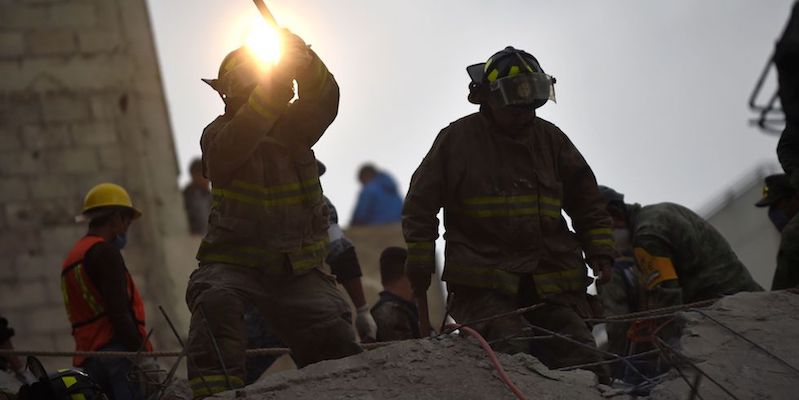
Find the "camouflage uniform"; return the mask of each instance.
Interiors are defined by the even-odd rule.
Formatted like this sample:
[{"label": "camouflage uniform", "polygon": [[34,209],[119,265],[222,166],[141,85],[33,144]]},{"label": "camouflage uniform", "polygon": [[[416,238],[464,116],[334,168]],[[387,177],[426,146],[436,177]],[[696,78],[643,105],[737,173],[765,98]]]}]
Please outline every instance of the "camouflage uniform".
[{"label": "camouflage uniform", "polygon": [[371,313],[377,325],[377,341],[387,341],[402,340],[420,338],[418,309],[414,303],[405,300],[387,291],[380,292],[380,300],[371,308]]},{"label": "camouflage uniform", "polygon": [[[586,161],[564,133],[550,122],[537,118],[510,136],[494,123],[486,109],[452,123],[439,134],[429,152],[413,175],[403,211],[403,230],[408,249],[408,268],[434,271],[435,247],[439,223],[436,215],[443,206],[446,244],[443,277],[451,293],[450,312],[457,321],[464,322],[516,309],[526,304],[545,302],[550,305],[525,317],[505,318],[478,325],[478,330],[490,340],[514,334],[530,335],[521,331],[533,321],[593,346],[591,333],[578,314],[588,315],[586,288],[590,282],[582,255],[590,259],[613,258],[615,253],[610,220],[598,190],[595,178]],[[552,367],[597,361],[597,354],[572,345],[534,342],[540,350],[555,353],[542,357]],[[530,344],[498,344],[500,349],[510,352],[530,352]],[[562,215],[562,209],[569,214],[576,232],[570,231]]]},{"label": "camouflage uniform", "polygon": [[658,308],[710,299],[743,291],[762,291],[761,287],[754,281],[746,268],[739,260],[727,242],[716,229],[689,209],[673,203],[661,203],[642,207],[637,204],[627,205],[628,218],[636,261],[641,273],[641,283],[646,293],[642,307],[646,309]]},{"label": "camouflage uniform", "polygon": [[792,288],[799,286],[799,214],[792,218],[790,222],[786,225],[781,234],[781,240],[777,257],[777,266],[773,280],[771,290],[776,290]]}]

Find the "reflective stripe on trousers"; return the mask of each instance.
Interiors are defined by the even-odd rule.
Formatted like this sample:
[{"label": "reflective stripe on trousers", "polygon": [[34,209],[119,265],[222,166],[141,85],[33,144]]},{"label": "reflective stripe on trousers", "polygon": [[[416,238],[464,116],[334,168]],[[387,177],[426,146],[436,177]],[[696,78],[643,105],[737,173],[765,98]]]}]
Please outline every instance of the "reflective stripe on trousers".
[{"label": "reflective stripe on trousers", "polygon": [[[202,396],[208,396],[217,393],[233,389],[244,387],[244,381],[240,378],[236,376],[214,375],[207,375],[191,379],[189,382],[193,396],[196,398]],[[228,379],[230,384],[228,386]]]}]

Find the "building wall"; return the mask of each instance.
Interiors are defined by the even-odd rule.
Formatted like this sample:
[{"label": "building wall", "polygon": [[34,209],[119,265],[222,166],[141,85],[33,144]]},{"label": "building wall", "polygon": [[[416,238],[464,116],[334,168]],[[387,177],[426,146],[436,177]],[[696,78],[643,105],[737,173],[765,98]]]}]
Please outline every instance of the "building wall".
[{"label": "building wall", "polygon": [[[189,263],[193,254],[168,256],[171,244],[183,242],[188,236],[182,201],[176,183],[178,169],[145,0],[0,0],[0,313],[8,318],[18,333],[14,340],[16,348],[44,350],[70,350],[74,348],[59,286],[61,261],[74,243],[86,232],[86,226],[73,223],[73,217],[80,211],[84,193],[95,184],[108,180],[125,186],[144,215],[132,225],[124,256],[148,306],[148,322],[157,345],[174,348],[174,339],[155,306],[162,305],[172,314],[181,308],[183,293],[174,290],[174,282],[187,278],[168,272],[167,258]],[[48,366],[68,366],[68,359],[46,359]]]},{"label": "building wall", "polygon": [[776,256],[780,240],[780,236],[768,218],[766,209],[754,207],[755,203],[761,198],[762,182],[763,177],[758,175],[714,211],[706,216],[707,220],[726,238],[740,259],[744,263],[755,280],[765,289],[770,289],[773,276],[776,265]]}]

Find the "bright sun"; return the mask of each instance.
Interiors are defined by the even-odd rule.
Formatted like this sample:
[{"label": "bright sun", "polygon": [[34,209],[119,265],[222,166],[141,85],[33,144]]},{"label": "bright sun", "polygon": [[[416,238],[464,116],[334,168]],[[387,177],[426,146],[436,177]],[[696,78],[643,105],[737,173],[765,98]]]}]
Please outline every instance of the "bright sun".
[{"label": "bright sun", "polygon": [[279,61],[281,52],[280,36],[276,30],[270,26],[258,15],[251,22],[249,32],[245,41],[245,45],[253,52],[261,63],[265,66],[274,65]]}]

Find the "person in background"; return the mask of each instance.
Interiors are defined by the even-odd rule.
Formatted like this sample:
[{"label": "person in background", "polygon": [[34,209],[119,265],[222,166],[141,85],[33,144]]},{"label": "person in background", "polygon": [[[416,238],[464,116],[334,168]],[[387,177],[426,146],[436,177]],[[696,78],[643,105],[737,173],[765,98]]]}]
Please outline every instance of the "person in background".
[{"label": "person in background", "polygon": [[777,265],[771,288],[771,290],[778,290],[792,288],[799,286],[799,219],[797,215],[799,211],[799,194],[786,174],[778,174],[766,177],[764,186],[762,199],[755,204],[758,207],[768,207],[768,216],[781,235],[781,239],[777,256]]},{"label": "person in background", "polygon": [[362,186],[350,224],[352,226],[377,225],[401,222],[402,200],[395,181],[387,173],[380,171],[372,164],[365,164],[359,169],[358,179]]},{"label": "person in background", "polygon": [[[77,242],[62,264],[61,277],[61,288],[77,351],[151,351],[152,347],[147,338],[143,301],[131,275],[128,271],[121,253],[127,242],[127,232],[132,222],[141,216],[141,212],[133,207],[130,197],[125,189],[113,183],[103,183],[91,188],[85,197],[82,215],[76,219],[90,221],[86,235]],[[134,366],[128,358],[102,358],[74,356],[73,365],[84,369],[88,375],[116,400],[142,399],[142,395],[135,385],[130,384],[128,377]]]},{"label": "person in background", "polygon": [[202,162],[201,158],[194,158],[190,164],[189,169],[191,177],[191,182],[182,190],[184,205],[187,215],[189,228],[191,235],[205,235],[207,231],[208,219],[212,204],[212,194],[210,188],[209,180],[204,176]]},{"label": "person in background", "polygon": [[[7,371],[15,375],[16,378],[25,383],[25,378],[23,375],[25,368],[25,366],[21,359],[17,356],[0,356],[0,370]],[[14,350],[11,338],[15,335],[15,331],[10,327],[7,319],[1,316],[0,317],[0,349],[7,350]]]},{"label": "person in background", "polygon": [[417,307],[413,300],[413,290],[405,270],[405,264],[407,257],[407,250],[399,247],[387,247],[380,255],[380,268],[381,280],[384,290],[380,293],[378,302],[372,307],[371,312],[377,325],[377,341],[387,341],[402,340],[420,338],[419,323],[419,315]]}]

